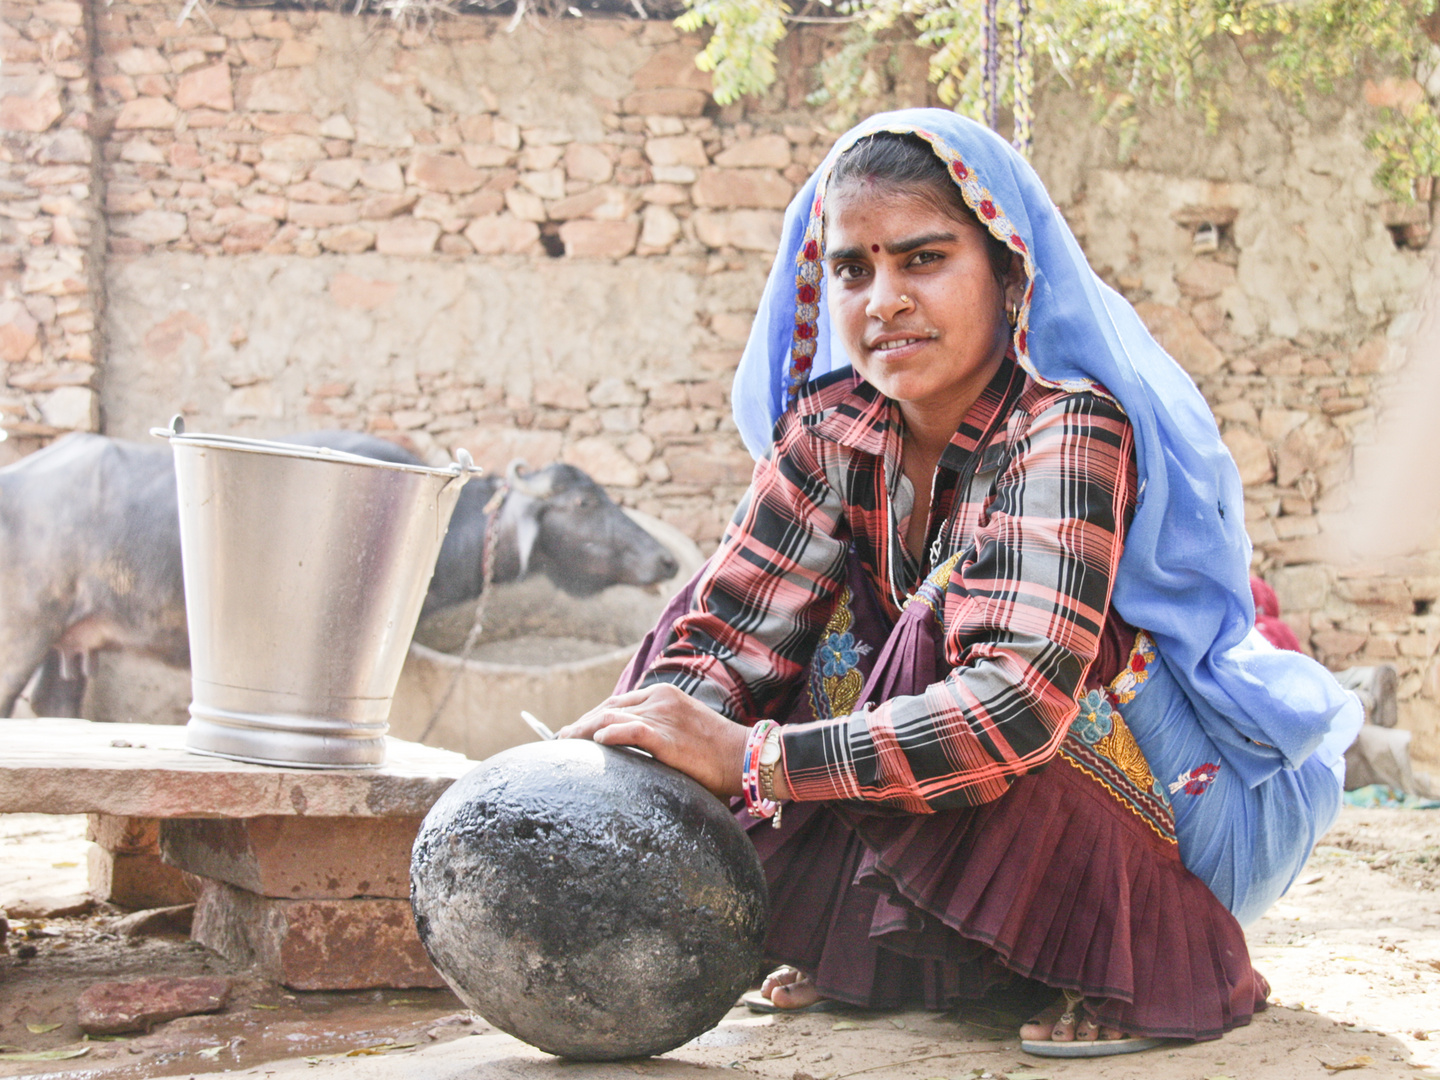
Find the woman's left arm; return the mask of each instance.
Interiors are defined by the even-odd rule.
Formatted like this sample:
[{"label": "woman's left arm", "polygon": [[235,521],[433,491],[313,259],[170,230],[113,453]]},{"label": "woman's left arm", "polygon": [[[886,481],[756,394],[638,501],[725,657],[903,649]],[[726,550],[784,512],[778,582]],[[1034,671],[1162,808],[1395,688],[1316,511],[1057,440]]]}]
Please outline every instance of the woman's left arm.
[{"label": "woman's left arm", "polygon": [[1077,711],[1076,693],[1096,655],[1135,494],[1134,432],[1120,409],[1106,398],[1086,393],[1053,396],[1034,411],[996,485],[996,493],[951,575],[945,606],[946,651],[952,672],[920,694],[895,698],[847,717],[784,729],[784,774],[794,797],[807,800],[864,800],[918,813],[998,799],[1016,778],[1044,765],[1055,753]]}]

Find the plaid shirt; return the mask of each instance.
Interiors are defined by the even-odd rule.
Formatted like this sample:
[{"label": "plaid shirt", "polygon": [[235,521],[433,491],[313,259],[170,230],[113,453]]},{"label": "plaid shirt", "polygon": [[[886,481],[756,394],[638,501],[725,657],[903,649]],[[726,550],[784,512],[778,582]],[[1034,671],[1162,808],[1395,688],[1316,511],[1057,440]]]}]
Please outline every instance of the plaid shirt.
[{"label": "plaid shirt", "polygon": [[968,412],[939,462],[924,565],[906,553],[901,526],[913,500],[900,469],[902,421],[895,405],[847,370],[815,381],[778,423],[771,452],[757,463],[751,486],[697,587],[691,611],[676,622],[671,640],[644,682],[671,682],[731,718],[745,722],[780,711],[802,681],[844,581],[846,557],[852,546],[893,618],[930,569],[960,552],[944,596],[943,621],[949,675],[917,696],[899,697],[839,718],[785,727],[782,737],[784,773],[795,799],[861,800],[915,813],[986,802],[1000,797],[1012,781],[1052,758],[1077,711],[1076,696],[1097,653],[1124,536],[1135,505],[1136,469],[1131,425],[1117,406],[1099,393],[1069,393],[1040,386],[1007,360]]}]

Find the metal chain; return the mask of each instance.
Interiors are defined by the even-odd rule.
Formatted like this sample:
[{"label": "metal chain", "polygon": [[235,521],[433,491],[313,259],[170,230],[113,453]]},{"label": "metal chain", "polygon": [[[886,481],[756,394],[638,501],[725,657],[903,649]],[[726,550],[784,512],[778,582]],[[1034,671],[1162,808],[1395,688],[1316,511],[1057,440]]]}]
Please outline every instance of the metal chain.
[{"label": "metal chain", "polygon": [[487,515],[482,560],[482,583],[471,626],[445,692],[417,741],[422,743],[431,733],[454,693],[470,656],[483,629],[484,612],[491,591],[500,511],[509,492],[509,485],[503,478],[482,512]]}]

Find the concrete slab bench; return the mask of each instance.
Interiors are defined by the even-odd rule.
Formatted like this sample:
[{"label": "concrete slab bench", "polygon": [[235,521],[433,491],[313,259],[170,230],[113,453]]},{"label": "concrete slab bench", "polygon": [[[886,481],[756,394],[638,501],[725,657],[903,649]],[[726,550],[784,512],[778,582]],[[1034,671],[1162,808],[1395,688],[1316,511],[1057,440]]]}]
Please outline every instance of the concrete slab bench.
[{"label": "concrete slab bench", "polygon": [[131,908],[197,901],[192,937],[230,959],[254,964],[261,974],[298,990],[442,986],[415,934],[408,898],[410,848],[422,817],[452,782],[476,764],[462,755],[390,738],[385,767],[368,770],[330,770],[256,765],[191,754],[185,750],[183,726],[96,723],[67,719],[6,720],[0,728],[0,812],[90,814],[90,882],[96,896]]}]

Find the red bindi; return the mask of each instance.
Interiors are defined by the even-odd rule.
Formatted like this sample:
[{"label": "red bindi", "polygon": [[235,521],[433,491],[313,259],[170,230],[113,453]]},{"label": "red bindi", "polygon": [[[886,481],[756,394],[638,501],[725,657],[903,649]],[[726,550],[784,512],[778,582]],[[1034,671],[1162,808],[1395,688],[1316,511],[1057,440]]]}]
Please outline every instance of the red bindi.
[{"label": "red bindi", "polygon": [[878,244],[872,244],[872,253],[878,253],[880,249]]}]

